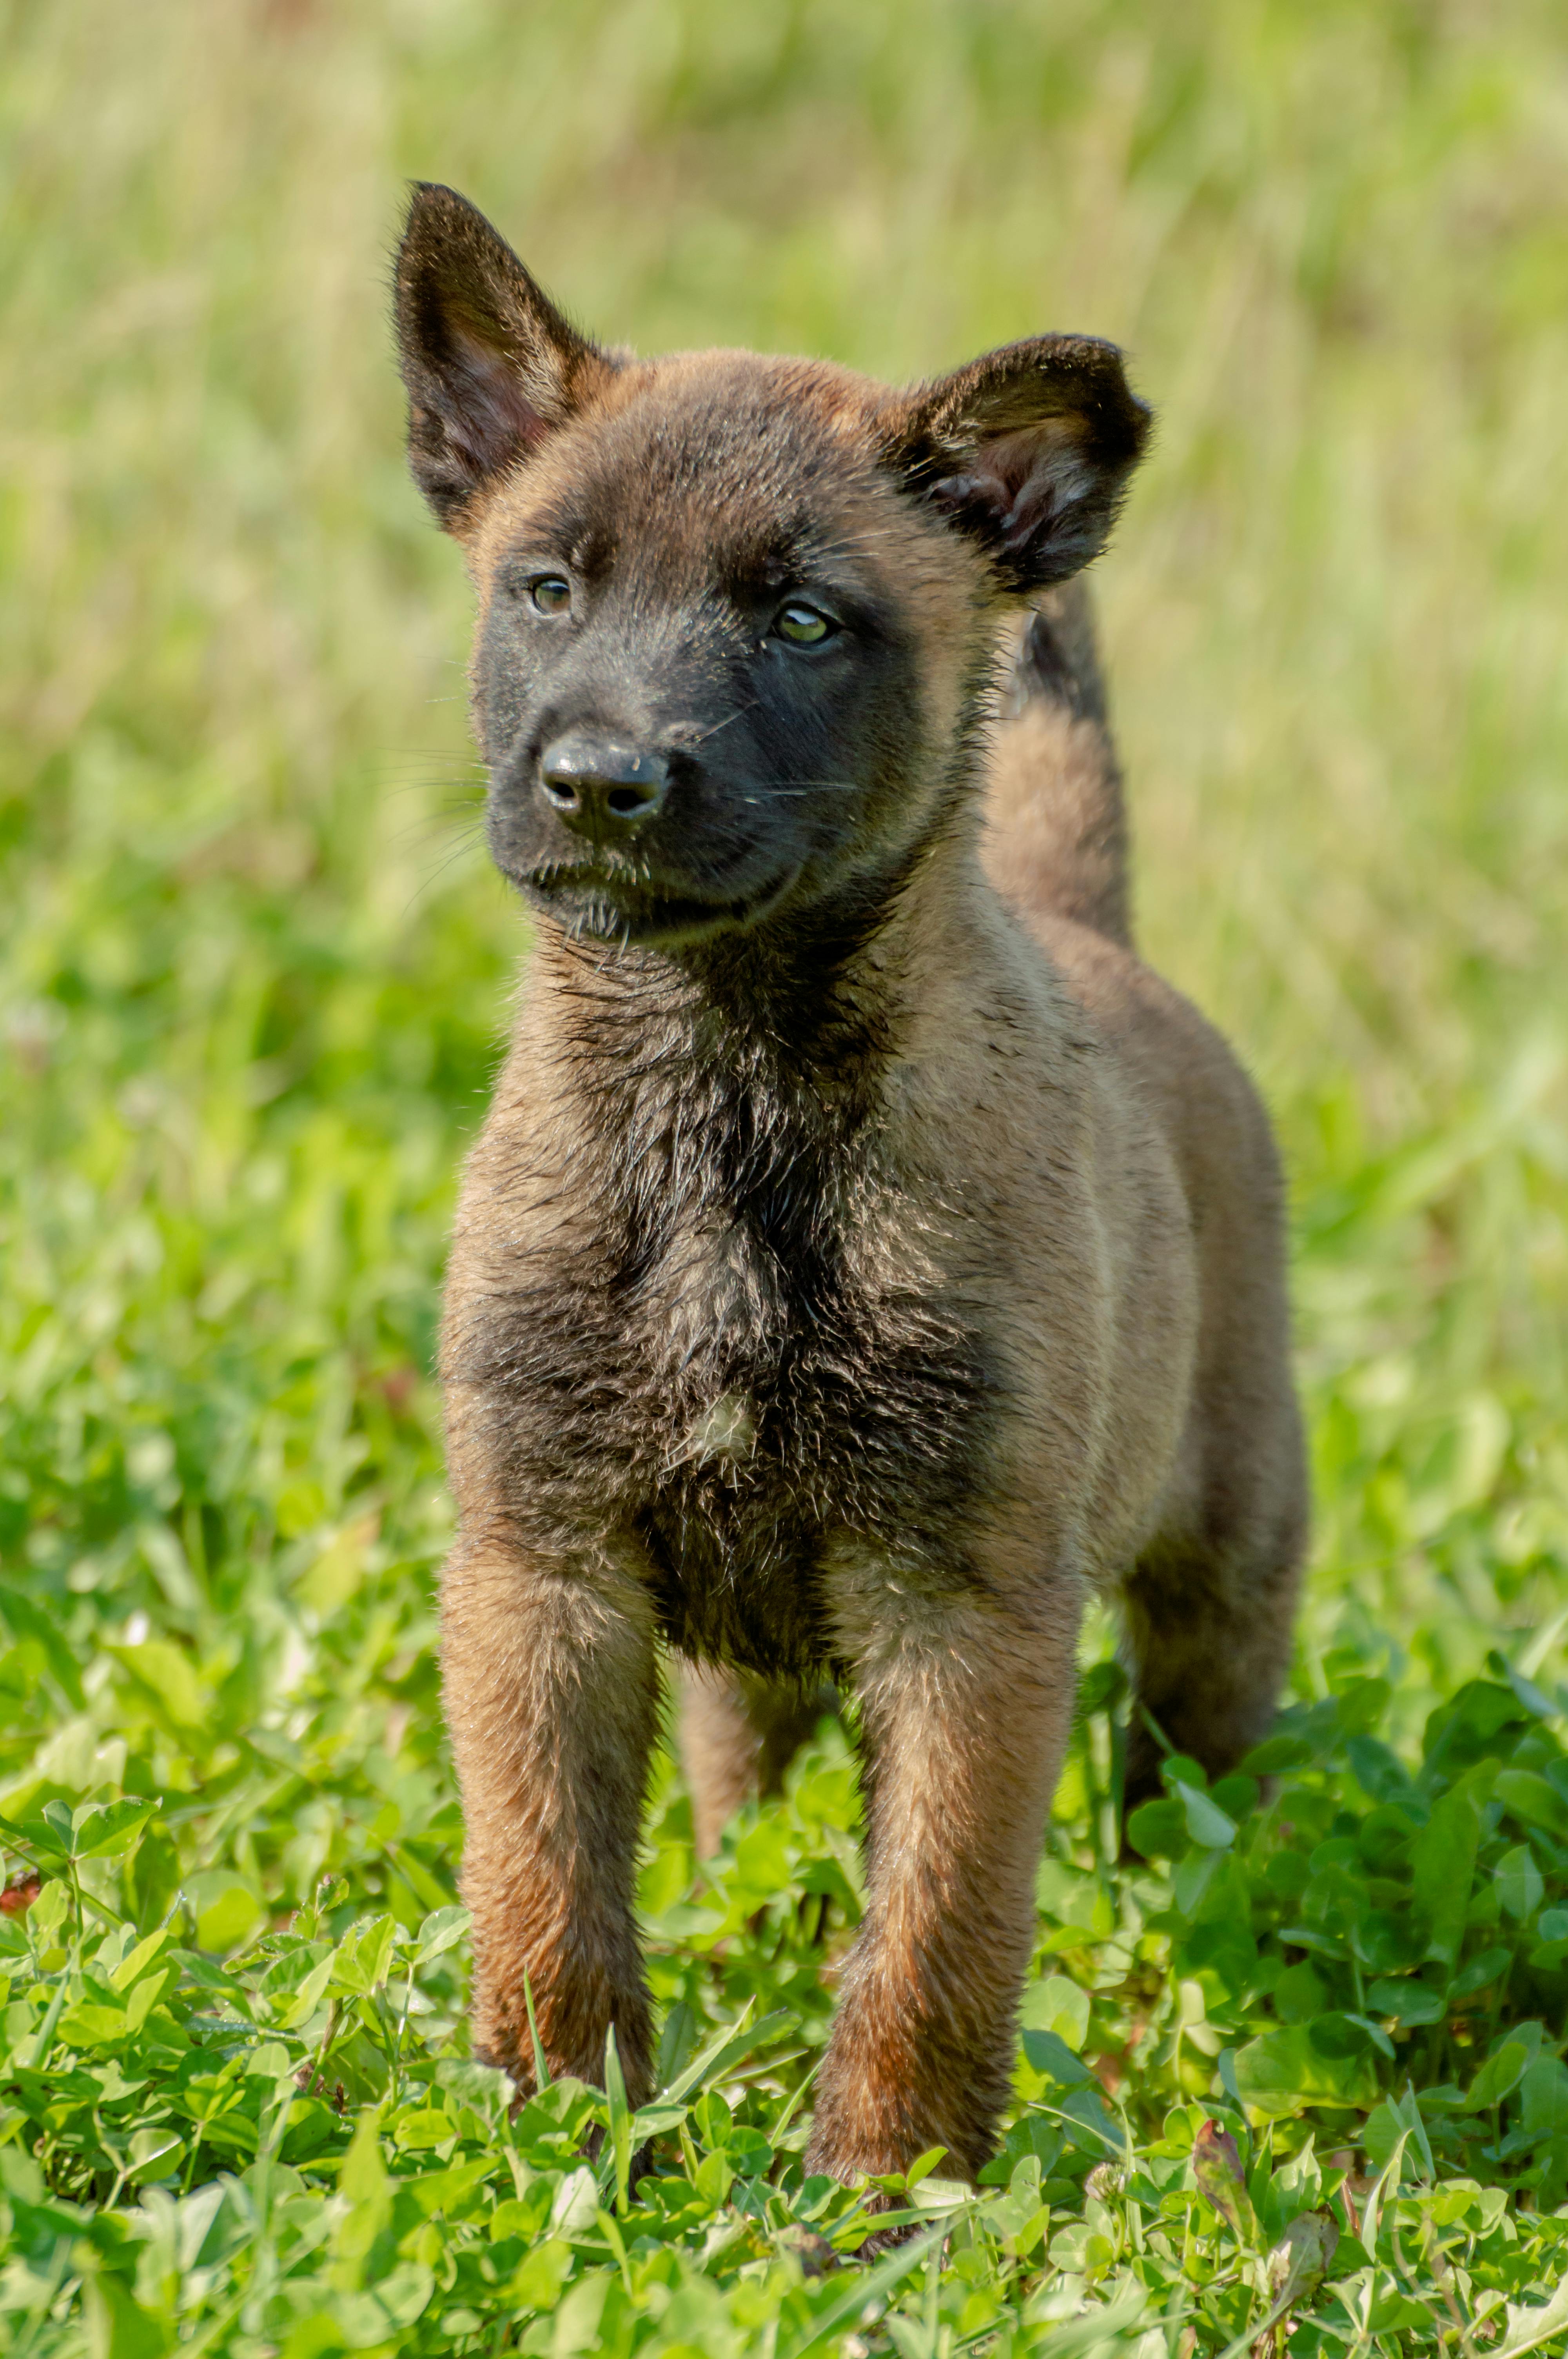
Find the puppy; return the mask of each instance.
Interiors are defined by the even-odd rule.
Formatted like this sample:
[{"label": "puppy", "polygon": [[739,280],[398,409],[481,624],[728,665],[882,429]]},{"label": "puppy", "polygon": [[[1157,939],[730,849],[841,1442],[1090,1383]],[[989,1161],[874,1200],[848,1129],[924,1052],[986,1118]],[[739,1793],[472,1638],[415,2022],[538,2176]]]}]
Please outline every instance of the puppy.
[{"label": "puppy", "polygon": [[[1130,949],[1121,807],[1082,597],[1062,586],[1101,549],[1149,428],[1114,348],[1086,337],[1032,338],[906,392],[825,364],[716,350],[645,362],[579,335],[482,217],[451,190],[417,188],[397,265],[396,312],[415,478],[465,554],[480,607],[470,679],[494,861],[527,899],[536,933],[513,1043],[463,1185],[448,1282],[442,1363],[460,1535],[443,1581],[446,1703],[464,1799],[477,2051],[532,2085],[526,1991],[552,2071],[599,2079],[611,2027],[633,2104],[651,2093],[652,2027],[633,1911],[635,1857],[665,1648],[693,1668],[689,1750],[706,1839],[753,1776],[776,1774],[824,1680],[857,1698],[865,1754],[868,1900],[820,2079],[808,2166],[851,2181],[942,2146],[957,2172],[984,2164],[1009,2091],[1018,1993],[1033,1937],[1033,1878],[1072,1716],[1079,1613],[1092,1585],[1119,1594],[1138,1705],[1129,1737],[1129,1799],[1157,1786],[1150,1726],[1218,1773],[1266,1732],[1286,1658],[1305,1525],[1301,1434],[1289,1370],[1280,1175],[1263,1112],[1221,1040]],[[997,645],[1010,609],[1024,616],[999,713]]]}]

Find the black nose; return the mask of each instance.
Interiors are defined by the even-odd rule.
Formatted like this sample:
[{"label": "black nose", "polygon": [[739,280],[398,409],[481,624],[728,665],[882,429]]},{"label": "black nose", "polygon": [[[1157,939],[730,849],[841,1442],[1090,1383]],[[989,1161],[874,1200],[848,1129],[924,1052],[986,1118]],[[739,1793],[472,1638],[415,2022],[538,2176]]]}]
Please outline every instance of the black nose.
[{"label": "black nose", "polygon": [[574,832],[598,840],[626,833],[654,816],[663,804],[668,786],[668,762],[664,756],[594,732],[576,730],[550,743],[540,761],[539,791],[546,804]]}]

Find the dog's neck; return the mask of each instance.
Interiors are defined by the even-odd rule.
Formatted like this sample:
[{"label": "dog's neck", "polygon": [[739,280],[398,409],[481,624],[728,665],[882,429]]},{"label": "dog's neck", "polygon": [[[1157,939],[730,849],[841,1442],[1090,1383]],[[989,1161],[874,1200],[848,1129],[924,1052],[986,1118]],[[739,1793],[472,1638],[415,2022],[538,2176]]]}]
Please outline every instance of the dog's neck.
[{"label": "dog's neck", "polygon": [[989,894],[977,860],[978,813],[972,806],[948,814],[893,874],[834,898],[676,951],[594,945],[550,933],[539,944],[546,987],[563,1002],[571,1074],[611,1124],[647,1104],[650,1089],[675,1112],[683,1099],[709,1104],[761,1093],[826,1125],[864,1111],[898,1052],[913,1012],[923,961],[911,952],[949,929],[932,913],[963,897]]}]

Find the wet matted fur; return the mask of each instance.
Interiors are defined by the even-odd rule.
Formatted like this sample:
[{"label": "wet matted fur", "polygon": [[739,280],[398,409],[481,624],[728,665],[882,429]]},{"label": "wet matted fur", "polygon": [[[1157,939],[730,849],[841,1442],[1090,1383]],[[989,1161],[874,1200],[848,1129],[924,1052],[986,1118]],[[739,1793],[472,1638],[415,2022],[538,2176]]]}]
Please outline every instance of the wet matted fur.
[{"label": "wet matted fur", "polygon": [[[967,2174],[987,2158],[1008,2089],[1036,1863],[1074,1705],[1076,1631],[1091,1583],[1119,1596],[1138,1699],[1170,1742],[1219,1772],[1267,1729],[1286,1657],[1304,1527],[1303,1451],[1288,1365],[1280,1179],[1265,1116],[1225,1045],[1130,950],[1121,798],[1077,571],[1101,549],[1148,427],[1111,346],[1042,336],[904,393],[827,364],[717,350],[645,362],[576,334],[481,216],[449,190],[418,189],[397,265],[397,311],[414,473],[466,555],[480,606],[471,679],[493,857],[531,902],[538,932],[511,1050],[466,1173],[449,1275],[442,1362],[460,1534],[442,1584],[446,1700],[464,1800],[477,2050],[531,2085],[525,1978],[551,2068],[598,2079],[612,2025],[633,2103],[650,2093],[651,2023],[633,1914],[633,1869],[665,1648],[687,1664],[687,1753],[704,1843],[751,1784],[777,1777],[829,1680],[857,1697],[865,1753],[868,1910],[843,1977],[807,2160],[843,2178],[899,2169],[935,2144]],[[1130,1798],[1156,1782],[1143,1715],[1130,1734]]]}]

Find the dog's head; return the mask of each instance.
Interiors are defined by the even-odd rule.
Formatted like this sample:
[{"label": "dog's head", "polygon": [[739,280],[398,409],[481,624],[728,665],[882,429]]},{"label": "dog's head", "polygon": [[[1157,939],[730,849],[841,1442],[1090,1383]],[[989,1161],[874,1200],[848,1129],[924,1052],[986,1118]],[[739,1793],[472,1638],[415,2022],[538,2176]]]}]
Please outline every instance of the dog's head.
[{"label": "dog's head", "polygon": [[481,214],[449,189],[418,186],[397,263],[396,310],[413,472],[441,524],[465,545],[481,603],[472,678],[476,729],[490,772],[489,839],[497,864],[544,911],[579,935],[676,947],[793,908],[872,900],[906,869],[958,786],[999,604],[1072,574],[1101,549],[1150,423],[1108,343],[1047,336],[1002,349],[909,394],[827,364],[717,350],[645,362],[594,346],[571,328]]}]

